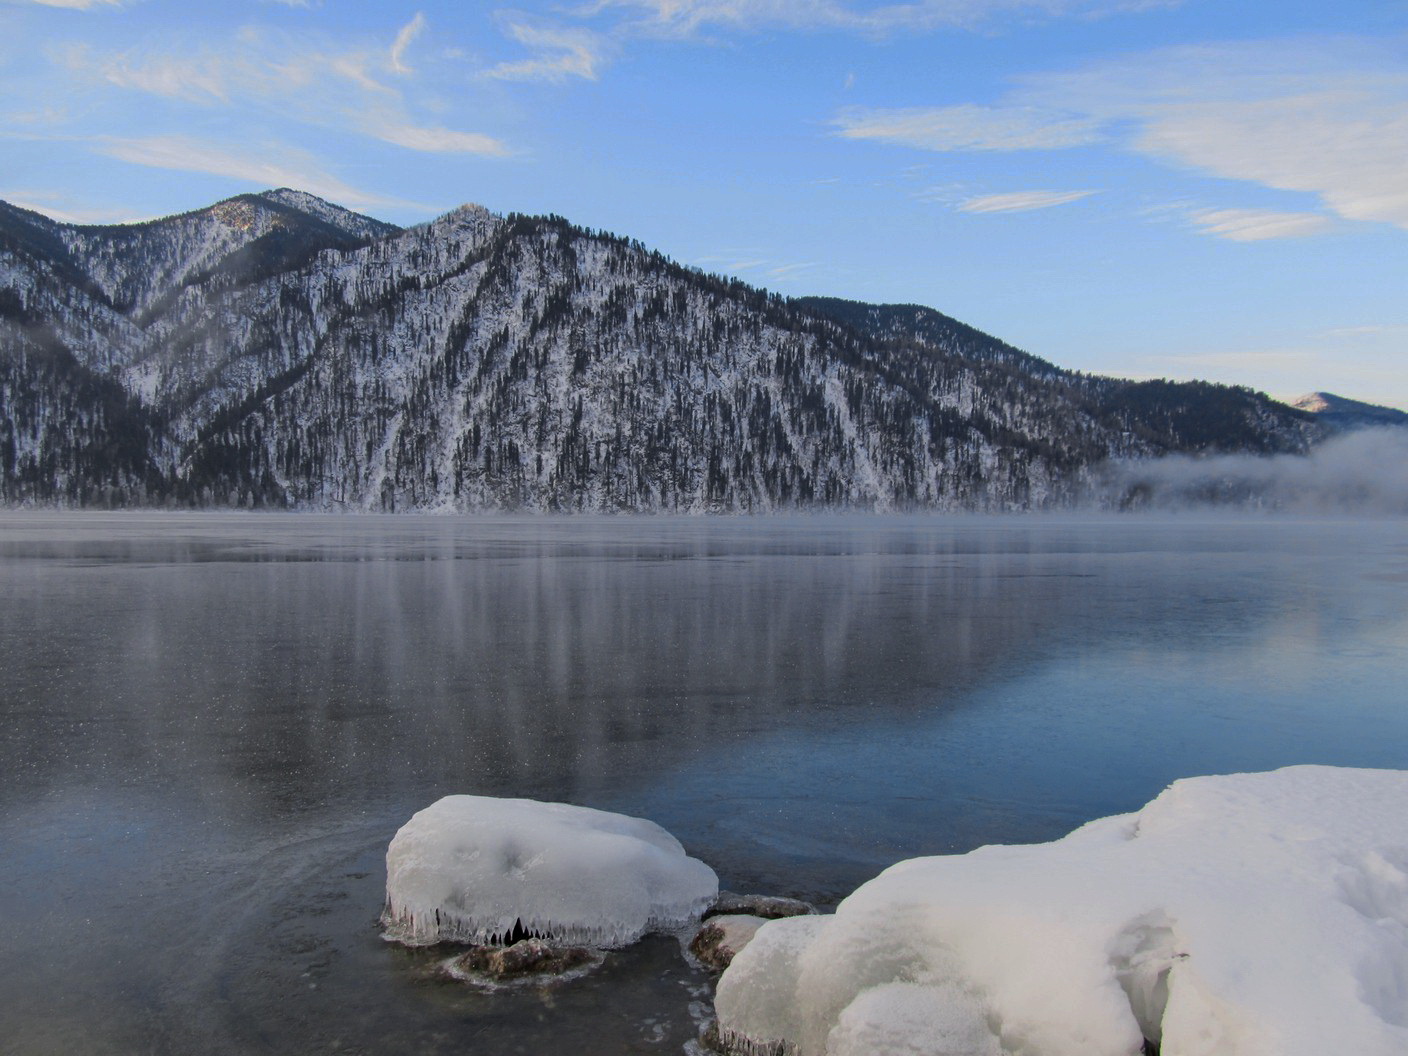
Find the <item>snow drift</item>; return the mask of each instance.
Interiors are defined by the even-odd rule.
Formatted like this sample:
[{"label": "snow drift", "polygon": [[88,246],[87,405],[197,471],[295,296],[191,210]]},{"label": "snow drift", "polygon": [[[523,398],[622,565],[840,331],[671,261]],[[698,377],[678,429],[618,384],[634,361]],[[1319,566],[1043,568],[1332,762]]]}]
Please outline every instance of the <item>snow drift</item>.
[{"label": "snow drift", "polygon": [[698,917],[718,894],[718,878],[706,864],[686,856],[677,839],[651,821],[567,804],[461,795],[445,797],[413,816],[394,836],[387,851],[387,937],[414,946],[446,941],[484,943],[504,940],[518,929],[560,942],[605,947],[625,946],[650,931],[675,929]]},{"label": "snow drift", "polygon": [[736,1051],[870,1056],[1134,1056],[1148,1037],[1168,1056],[1399,1056],[1408,1051],[1408,772],[1301,766],[1268,773],[1195,778],[1177,782],[1138,813],[1094,821],[1053,844],[985,847],[966,855],[902,861],[856,891],[830,916],[768,922],[723,974],[716,997],[721,1033]]}]

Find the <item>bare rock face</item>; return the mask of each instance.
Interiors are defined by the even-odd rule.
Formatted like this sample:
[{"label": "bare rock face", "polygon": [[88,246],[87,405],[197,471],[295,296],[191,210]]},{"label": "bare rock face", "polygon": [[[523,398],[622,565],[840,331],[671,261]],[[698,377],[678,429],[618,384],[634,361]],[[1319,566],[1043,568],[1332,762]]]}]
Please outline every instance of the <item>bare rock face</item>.
[{"label": "bare rock face", "polygon": [[775,919],[816,913],[815,907],[801,900],[783,897],[753,894],[739,894],[722,890],[712,906],[704,912],[703,919],[724,915],[747,915],[770,919]]},{"label": "bare rock face", "polygon": [[506,982],[535,977],[555,977],[600,962],[601,955],[586,947],[554,946],[535,938],[526,938],[507,946],[474,946],[452,962],[452,973],[495,982]]},{"label": "bare rock face", "polygon": [[751,941],[759,928],[768,921],[761,916],[737,914],[715,915],[706,921],[691,941],[689,949],[705,967],[717,971],[725,969],[736,954]]}]

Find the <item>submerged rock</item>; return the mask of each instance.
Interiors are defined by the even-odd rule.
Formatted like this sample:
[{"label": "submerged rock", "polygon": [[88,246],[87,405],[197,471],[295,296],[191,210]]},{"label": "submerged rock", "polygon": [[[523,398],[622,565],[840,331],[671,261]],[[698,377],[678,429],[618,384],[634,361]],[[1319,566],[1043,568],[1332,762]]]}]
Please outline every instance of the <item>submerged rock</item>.
[{"label": "submerged rock", "polygon": [[760,916],[736,914],[710,916],[689,943],[689,950],[706,968],[721,972],[732,960],[753,938],[766,919]]},{"label": "submerged rock", "polygon": [[703,914],[703,919],[724,915],[746,915],[769,919],[776,919],[817,913],[815,907],[801,900],[785,897],[754,894],[741,894],[721,890],[714,902]]},{"label": "submerged rock", "polygon": [[507,946],[475,946],[451,961],[447,969],[458,978],[466,977],[489,982],[510,982],[532,978],[559,977],[601,963],[602,954],[586,947],[552,945],[539,939],[528,938]]}]

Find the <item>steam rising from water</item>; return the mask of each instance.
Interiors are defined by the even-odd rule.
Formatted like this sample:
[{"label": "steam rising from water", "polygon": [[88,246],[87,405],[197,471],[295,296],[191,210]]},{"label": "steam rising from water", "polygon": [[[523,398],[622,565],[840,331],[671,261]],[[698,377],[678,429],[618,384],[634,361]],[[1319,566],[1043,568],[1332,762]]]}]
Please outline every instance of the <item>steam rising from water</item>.
[{"label": "steam rising from water", "polygon": [[1223,455],[1203,457],[1176,455],[1155,460],[1114,463],[1110,466],[1103,505],[1160,510],[1204,506],[1234,506],[1251,509],[1309,513],[1408,514],[1408,429],[1387,428],[1356,431],[1326,442],[1305,455]]}]

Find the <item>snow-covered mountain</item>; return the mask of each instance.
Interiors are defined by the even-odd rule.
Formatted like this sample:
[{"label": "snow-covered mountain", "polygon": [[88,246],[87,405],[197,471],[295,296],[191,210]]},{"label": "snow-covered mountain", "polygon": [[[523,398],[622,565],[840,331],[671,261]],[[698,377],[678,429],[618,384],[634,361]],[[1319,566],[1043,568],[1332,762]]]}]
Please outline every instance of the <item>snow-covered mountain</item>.
[{"label": "snow-covered mountain", "polygon": [[1322,432],[1312,416],[1245,389],[1196,383],[1130,382],[1072,374],[926,308],[782,297],[675,264],[637,242],[576,227],[557,217],[497,216],[472,205],[403,231],[300,192],[281,190],[242,196],[190,213],[136,225],[77,228],[0,202],[0,497],[9,502],[237,504],[321,508],[743,511],[817,507],[995,509],[1058,506],[1077,500],[1105,459],[1203,451],[1303,452]]}]

